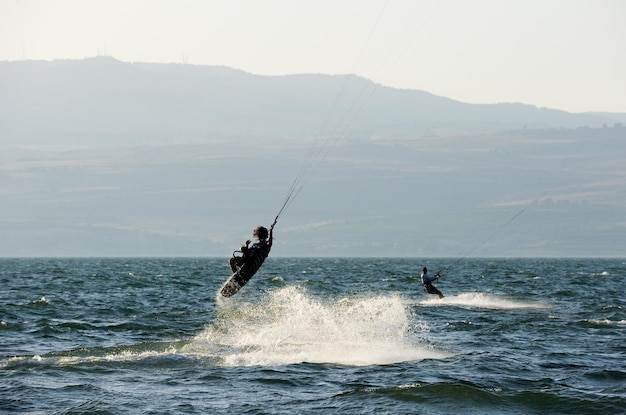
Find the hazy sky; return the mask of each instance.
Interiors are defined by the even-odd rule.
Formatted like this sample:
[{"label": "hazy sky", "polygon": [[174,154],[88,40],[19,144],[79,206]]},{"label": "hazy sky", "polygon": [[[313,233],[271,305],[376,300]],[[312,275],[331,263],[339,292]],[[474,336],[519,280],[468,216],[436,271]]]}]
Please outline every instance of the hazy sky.
[{"label": "hazy sky", "polygon": [[618,0],[218,0],[0,0],[0,60],[79,58],[108,55],[123,61],[172,62],[205,65],[225,65],[258,74],[276,75],[298,73],[357,74],[389,86],[422,90],[472,103],[520,102],[576,112],[591,111],[626,112],[626,1]]}]

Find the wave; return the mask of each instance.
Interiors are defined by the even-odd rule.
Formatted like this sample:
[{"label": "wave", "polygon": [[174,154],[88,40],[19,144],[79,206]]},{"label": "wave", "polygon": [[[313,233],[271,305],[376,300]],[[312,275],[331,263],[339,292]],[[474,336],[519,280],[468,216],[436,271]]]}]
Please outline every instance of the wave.
[{"label": "wave", "polygon": [[314,298],[301,287],[290,286],[269,292],[266,298],[257,303],[247,303],[235,298],[219,301],[217,317],[203,332],[183,348],[182,352],[203,355],[219,356],[222,366],[271,366],[301,363],[320,363],[359,366],[388,364],[426,359],[438,359],[448,357],[446,353],[436,350],[417,335],[426,327],[413,327],[408,304],[398,296],[377,295],[366,297],[344,298],[337,300],[322,300]]},{"label": "wave", "polygon": [[539,302],[522,302],[501,298],[488,294],[477,292],[463,293],[453,296],[447,296],[441,299],[435,298],[428,298],[418,303],[423,306],[456,306],[474,308],[511,310],[514,309],[536,309],[547,308],[547,305]]},{"label": "wave", "polygon": [[11,357],[0,361],[0,368],[4,369],[22,366],[44,366],[48,365],[59,366],[71,366],[89,364],[99,364],[132,363],[149,362],[150,365],[159,364],[166,365],[174,359],[179,360],[186,357],[179,354],[179,349],[185,344],[184,340],[174,342],[147,342],[133,345],[109,347],[85,348],[61,352],[54,352],[43,355],[19,356]]},{"label": "wave", "polygon": [[[482,413],[511,414],[546,413],[568,414],[595,413],[623,413],[623,398],[617,394],[596,393],[590,392],[583,393],[565,385],[555,385],[551,379],[535,380],[515,379],[521,383],[540,383],[540,387],[532,388],[512,389],[502,388],[497,385],[479,385],[469,381],[452,378],[448,381],[431,383],[426,382],[410,383],[398,386],[390,386],[376,387],[365,385],[343,391],[333,397],[333,403],[341,412],[350,413],[350,409],[363,407],[380,409],[366,412],[371,413],[467,413],[471,414]],[[595,373],[601,379],[608,378],[617,382],[624,379],[624,372]],[[389,402],[394,402],[393,408],[385,405]]]},{"label": "wave", "polygon": [[582,325],[587,325],[592,327],[595,326],[625,326],[626,324],[626,320],[611,320],[607,318],[608,319],[586,319],[581,322]]},{"label": "wave", "polygon": [[301,287],[289,286],[270,291],[257,302],[247,302],[236,296],[229,299],[219,298],[216,304],[216,316],[203,331],[189,340],[153,341],[130,345],[84,348],[42,355],[13,357],[0,362],[0,368],[23,366],[65,366],[99,364],[112,365],[145,364],[161,366],[180,364],[181,360],[202,361],[209,364],[229,367],[248,366],[276,366],[303,363],[317,363],[353,366],[381,365],[428,359],[443,359],[451,355],[434,347],[423,335],[429,330],[428,325],[413,318],[410,302],[397,295],[380,295],[374,294],[336,299],[317,299]]}]

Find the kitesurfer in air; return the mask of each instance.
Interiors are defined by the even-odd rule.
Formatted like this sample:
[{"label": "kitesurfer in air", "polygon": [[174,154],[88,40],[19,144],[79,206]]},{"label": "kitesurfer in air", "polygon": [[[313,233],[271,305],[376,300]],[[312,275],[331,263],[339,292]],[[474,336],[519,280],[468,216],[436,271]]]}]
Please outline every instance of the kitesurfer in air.
[{"label": "kitesurfer in air", "polygon": [[269,230],[262,226],[256,227],[253,231],[253,237],[258,239],[258,241],[251,244],[250,246],[251,240],[247,240],[244,245],[242,245],[239,251],[243,255],[239,256],[232,255],[229,262],[231,268],[234,273],[250,259],[260,254],[264,260],[269,254],[272,246],[273,234],[273,229],[277,221],[277,217]]},{"label": "kitesurfer in air", "polygon": [[421,278],[422,283],[426,292],[430,294],[437,294],[440,299],[444,297],[442,293],[435,287],[431,284],[436,280],[440,278],[439,272],[433,276],[429,274],[427,268],[423,267]]}]

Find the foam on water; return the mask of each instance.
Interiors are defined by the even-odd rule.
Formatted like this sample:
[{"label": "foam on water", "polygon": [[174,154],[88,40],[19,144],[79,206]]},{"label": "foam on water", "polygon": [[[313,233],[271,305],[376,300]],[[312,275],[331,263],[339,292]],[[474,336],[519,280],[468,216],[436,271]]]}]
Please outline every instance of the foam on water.
[{"label": "foam on water", "polygon": [[329,363],[347,365],[377,365],[432,358],[444,358],[447,354],[433,349],[416,336],[427,327],[411,327],[409,306],[398,296],[377,295],[336,300],[322,300],[314,298],[301,288],[287,287],[272,292],[259,303],[247,303],[239,301],[236,297],[218,304],[218,316],[195,339],[183,348],[183,353],[211,354],[218,356],[224,366],[271,366],[306,362],[313,363]]},{"label": "foam on water", "polygon": [[603,325],[610,326],[619,326],[626,325],[626,320],[621,320],[617,321],[608,319],[601,319],[603,320],[595,319],[587,319],[582,322],[594,325],[605,326]]},{"label": "foam on water", "polygon": [[41,355],[14,357],[4,360],[0,360],[0,369],[25,364],[65,366],[69,366],[98,363],[120,363],[139,362],[150,359],[154,360],[171,358],[179,354],[176,345],[168,342],[161,343],[149,342],[147,343],[134,345],[109,348],[75,349],[71,351]]},{"label": "foam on water", "polygon": [[463,293],[453,296],[447,296],[441,299],[436,297],[423,300],[418,303],[424,306],[456,306],[489,309],[501,309],[505,310],[514,309],[535,309],[546,308],[546,305],[538,302],[523,302],[500,298],[488,294],[476,292],[470,293]]}]

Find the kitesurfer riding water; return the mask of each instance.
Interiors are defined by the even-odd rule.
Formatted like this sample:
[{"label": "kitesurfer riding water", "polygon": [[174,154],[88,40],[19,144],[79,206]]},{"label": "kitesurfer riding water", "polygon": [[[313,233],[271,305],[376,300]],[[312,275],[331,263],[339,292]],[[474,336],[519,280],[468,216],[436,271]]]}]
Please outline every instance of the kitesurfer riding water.
[{"label": "kitesurfer riding water", "polygon": [[[239,251],[235,251],[229,262],[233,273],[237,272],[248,260],[257,256],[257,255],[261,255],[263,259],[267,258],[271,250],[273,237],[273,229],[277,221],[276,219],[268,231],[268,229],[262,226],[256,227],[253,231],[253,236],[259,240],[251,245],[250,246],[251,240],[247,240],[244,245],[242,245]],[[242,256],[235,256],[236,252],[241,252]]]},{"label": "kitesurfer riding water", "polygon": [[440,299],[444,297],[442,293],[438,289],[432,285],[433,281],[434,281],[440,278],[439,272],[433,276],[429,274],[427,268],[423,267],[421,278],[425,291],[430,294],[437,294]]}]

